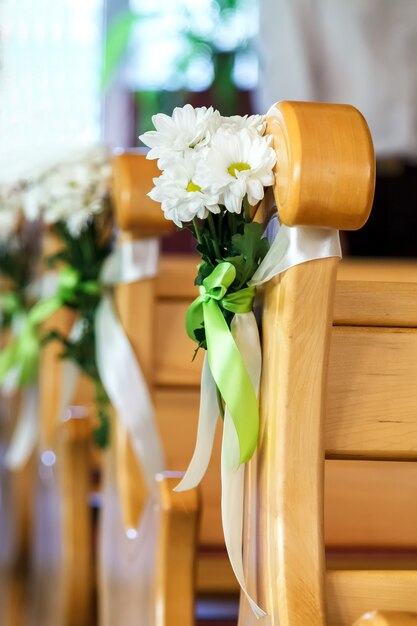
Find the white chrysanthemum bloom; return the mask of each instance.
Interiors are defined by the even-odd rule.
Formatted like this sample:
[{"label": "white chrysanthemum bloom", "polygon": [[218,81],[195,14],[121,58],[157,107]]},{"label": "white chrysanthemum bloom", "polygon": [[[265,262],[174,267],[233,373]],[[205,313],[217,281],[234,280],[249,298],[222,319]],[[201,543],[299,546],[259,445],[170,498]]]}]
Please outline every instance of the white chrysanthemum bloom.
[{"label": "white chrysanthemum bloom", "polygon": [[14,236],[17,230],[22,213],[22,202],[23,204],[22,191],[20,188],[8,187],[4,187],[0,189],[0,242],[4,243]]},{"label": "white chrysanthemum bloom", "polygon": [[196,167],[196,157],[187,152],[183,158],[178,157],[169,169],[165,170],[161,176],[153,180],[155,186],[148,194],[152,199],[160,203],[166,219],[172,220],[178,226],[191,221],[196,217],[203,219],[207,216],[209,211],[213,213],[219,213],[218,195],[211,192],[203,192],[200,186],[194,182],[194,178]]},{"label": "white chrysanthemum bloom", "polygon": [[171,117],[164,114],[158,114],[151,117],[156,130],[146,132],[139,137],[144,144],[151,148],[147,155],[147,159],[158,159],[158,165],[159,169],[165,169],[175,162],[179,156],[183,156],[186,152],[206,145],[212,133],[219,127],[221,120],[219,112],[207,107],[194,108],[189,103],[184,106],[175,108]]},{"label": "white chrysanthemum bloom", "polygon": [[223,117],[221,119],[221,128],[232,130],[234,133],[242,128],[253,128],[258,134],[263,135],[265,130],[266,122],[266,116],[262,115],[253,115],[249,116],[247,115],[243,116],[235,115],[237,116]]},{"label": "white chrysanthemum bloom", "polygon": [[195,176],[195,182],[205,191],[220,195],[220,203],[225,205],[226,209],[232,213],[240,213],[242,208],[242,200],[246,194],[250,204],[254,205],[264,197],[264,187],[274,184],[274,175],[272,171],[276,161],[275,151],[270,147],[271,137],[262,137],[253,128],[243,128],[236,132],[221,127],[213,136],[210,146],[205,149],[198,163],[198,170]]},{"label": "white chrysanthemum bloom", "polygon": [[75,162],[63,164],[52,171],[27,192],[25,203],[25,214],[29,220],[41,216],[46,223],[53,224],[60,222],[64,222],[73,236],[78,236],[87,224],[90,217],[101,212],[105,205],[105,199],[108,194],[111,168],[104,156],[101,152],[91,154]]}]

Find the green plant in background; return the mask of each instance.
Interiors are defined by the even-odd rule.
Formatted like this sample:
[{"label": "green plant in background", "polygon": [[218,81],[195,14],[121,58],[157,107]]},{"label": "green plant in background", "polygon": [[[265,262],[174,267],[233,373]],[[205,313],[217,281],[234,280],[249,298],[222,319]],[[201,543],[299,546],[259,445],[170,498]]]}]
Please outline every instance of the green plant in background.
[{"label": "green plant in background", "polygon": [[63,304],[77,312],[79,320],[78,327],[79,331],[74,338],[54,330],[49,333],[45,341],[57,340],[63,345],[62,359],[68,359],[76,363],[79,368],[94,384],[97,413],[100,422],[94,432],[95,441],[99,447],[105,447],[109,441],[110,419],[110,402],[101,380],[96,359],[95,315],[102,296],[102,289],[98,281],[103,263],[111,252],[113,243],[111,214],[110,207],[100,214],[91,218],[83,230],[74,237],[65,222],[61,221],[54,224],[54,231],[62,243],[62,248],[55,254],[47,259],[48,267],[56,269],[63,267],[71,268],[77,274],[77,284]]},{"label": "green plant in background", "polygon": [[[170,113],[175,106],[181,106],[187,101],[189,92],[210,89],[210,102],[224,115],[237,114],[237,88],[234,77],[235,66],[238,55],[251,50],[251,39],[254,19],[253,14],[256,3],[245,0],[206,0],[202,3],[189,0],[175,0],[167,7],[141,11],[141,2],[135,2],[140,9],[122,12],[110,23],[106,39],[101,81],[104,90],[108,88],[127,54],[134,57],[135,49],[147,57],[142,61],[152,63],[152,59],[160,50],[160,42],[175,38],[176,48],[167,62],[170,69],[152,77],[151,84],[145,80],[141,80],[140,71],[133,89],[140,113],[138,132],[144,132],[152,128],[151,117],[158,112]],[[172,18],[172,29],[168,29],[166,39],[158,36],[158,22]],[[196,89],[189,74],[193,72],[201,77],[200,85]],[[146,43],[146,30],[151,26],[155,37]]]}]

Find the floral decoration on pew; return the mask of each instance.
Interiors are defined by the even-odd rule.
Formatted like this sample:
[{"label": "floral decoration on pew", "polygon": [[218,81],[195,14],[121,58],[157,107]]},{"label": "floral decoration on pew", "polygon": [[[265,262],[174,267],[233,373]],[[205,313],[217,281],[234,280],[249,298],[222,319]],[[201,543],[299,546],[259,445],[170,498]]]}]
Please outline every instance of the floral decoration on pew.
[{"label": "floral decoration on pew", "polygon": [[6,468],[13,470],[24,465],[33,450],[31,432],[37,413],[37,380],[40,346],[27,322],[29,311],[37,295],[34,288],[39,254],[39,223],[30,225],[25,221],[23,213],[24,200],[28,184],[23,181],[12,185],[3,185],[0,189],[0,380],[0,392],[4,400],[13,397],[16,402],[12,405],[17,411],[16,421],[20,426],[12,435],[2,460]]},{"label": "floral decoration on pew", "polygon": [[58,340],[63,346],[62,358],[73,362],[93,382],[99,423],[95,431],[95,442],[102,447],[107,446],[109,435],[109,416],[110,402],[101,380],[96,359],[95,315],[101,300],[103,289],[99,279],[104,262],[111,252],[113,244],[113,217],[109,194],[111,168],[104,150],[98,149],[78,159],[61,165],[47,174],[35,185],[27,196],[26,213],[28,219],[41,219],[57,237],[60,246],[57,252],[46,258],[47,267],[56,269],[58,282],[54,296],[39,301],[32,312],[37,324],[63,305],[75,311],[77,320],[69,337],[56,330],[49,331],[43,342]]},{"label": "floral decoration on pew", "polygon": [[[36,272],[36,260],[39,254],[38,236],[39,232],[39,226],[34,224],[30,227],[25,220],[23,213],[24,199],[27,187],[26,183],[22,182],[11,185],[4,185],[0,190],[0,330],[10,330],[12,335],[18,333],[33,299],[30,288]],[[9,384],[4,383],[8,368],[8,361],[3,354],[0,358],[0,382],[4,382],[3,388],[13,392],[18,387],[22,387],[33,382],[36,377],[37,369],[37,357],[22,362],[22,367],[14,371],[8,380]]]},{"label": "floral decoration on pew", "polygon": [[268,251],[269,245],[263,234],[263,226],[253,220],[254,209],[264,197],[264,188],[274,183],[273,169],[276,159],[275,151],[270,147],[270,138],[264,136],[265,118],[261,115],[224,117],[211,108],[193,108],[190,104],[174,110],[172,117],[162,114],[154,115],[153,122],[156,130],[145,133],[140,138],[150,149],[148,158],[157,159],[162,175],[154,180],[155,186],[148,195],[160,204],[166,218],[174,221],[177,226],[191,229],[197,241],[197,249],[202,259],[195,282],[201,293],[188,310],[186,320],[187,333],[199,346],[207,351],[209,367],[215,382],[220,414],[224,417],[225,406],[230,413],[239,439],[240,462],[249,461],[256,447],[258,434],[258,405],[255,389],[231,331],[235,315],[252,312],[255,289],[249,282]]}]

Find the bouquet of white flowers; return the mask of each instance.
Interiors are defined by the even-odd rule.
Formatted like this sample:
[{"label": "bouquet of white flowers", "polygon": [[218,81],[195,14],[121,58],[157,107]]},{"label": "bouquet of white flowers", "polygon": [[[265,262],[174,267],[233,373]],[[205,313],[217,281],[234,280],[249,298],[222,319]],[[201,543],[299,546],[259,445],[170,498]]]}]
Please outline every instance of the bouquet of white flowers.
[{"label": "bouquet of white flowers", "polygon": [[258,394],[261,365],[261,353],[258,331],[253,312],[253,303],[256,289],[250,282],[269,249],[268,241],[263,235],[263,225],[253,220],[258,205],[264,197],[264,188],[273,185],[276,155],[271,145],[271,137],[264,136],[265,118],[260,115],[225,118],[211,108],[186,106],[174,110],[172,117],[160,114],[154,116],[153,122],[156,129],[141,136],[142,141],[151,148],[147,158],[156,159],[163,173],[153,181],[155,186],[149,193],[150,197],[161,204],[165,217],[174,221],[178,226],[191,229],[197,241],[197,249],[202,259],[195,282],[201,293],[187,310],[186,332],[207,354],[202,373],[199,424],[195,452],[187,471],[177,490],[190,488],[200,483],[210,459],[217,419],[220,413],[224,421],[222,452],[222,514],[226,545],[233,569],[256,614],[260,616],[264,614],[246,592],[239,538],[242,534],[243,494],[243,463],[251,459],[257,445],[259,427]]},{"label": "bouquet of white flowers", "polygon": [[[57,286],[53,296],[41,297],[24,315],[24,322],[19,333],[0,354],[0,383],[10,371],[19,368],[22,372],[22,384],[27,380],[34,381],[37,375],[39,356],[42,345],[51,340],[60,340],[64,349],[61,357],[73,361],[94,383],[100,423],[96,431],[96,441],[101,445],[107,444],[109,424],[108,414],[109,400],[102,384],[96,360],[95,316],[102,297],[102,287],[99,281],[100,273],[104,262],[112,250],[113,230],[113,221],[109,195],[109,182],[111,170],[107,157],[100,149],[75,160],[58,166],[27,187],[22,202],[28,223],[45,222],[56,236],[60,245],[59,251],[47,259],[48,267],[57,269]],[[67,307],[76,311],[79,320],[75,332],[68,337],[54,330],[45,337],[41,330],[41,323],[61,307]]]},{"label": "bouquet of white flowers", "polygon": [[261,115],[225,118],[211,108],[193,108],[190,104],[174,110],[172,117],[162,114],[154,115],[153,122],[156,130],[148,132],[139,138],[151,148],[147,158],[158,159],[158,165],[163,171],[162,175],[154,180],[155,187],[149,193],[150,197],[161,204],[165,217],[172,220],[180,227],[191,228],[197,240],[197,248],[202,258],[195,283],[200,287],[200,294],[187,313],[186,325],[188,335],[198,343],[198,348],[207,349],[210,370],[216,385],[220,413],[224,417],[225,407],[229,410],[239,438],[241,462],[249,460],[256,448],[258,428],[258,414],[256,394],[245,365],[230,331],[235,315],[251,312],[255,290],[249,283],[269,248],[268,240],[263,237],[263,226],[253,220],[254,208],[264,197],[264,188],[273,184],[276,155],[270,144],[270,137],[264,137],[265,119]]}]

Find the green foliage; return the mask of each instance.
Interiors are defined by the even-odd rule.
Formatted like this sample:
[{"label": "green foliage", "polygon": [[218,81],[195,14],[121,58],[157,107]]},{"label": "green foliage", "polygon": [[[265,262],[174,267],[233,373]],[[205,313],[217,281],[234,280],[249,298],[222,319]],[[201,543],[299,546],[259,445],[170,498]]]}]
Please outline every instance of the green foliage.
[{"label": "green foliage", "polygon": [[[249,281],[264,258],[269,249],[269,244],[267,239],[263,237],[263,226],[250,220],[247,202],[245,198],[244,203],[245,210],[238,214],[232,214],[223,208],[219,214],[210,214],[206,219],[199,222],[194,222],[194,231],[198,242],[197,249],[202,258],[195,281],[196,286],[202,285],[205,278],[209,276],[219,262],[226,261],[234,265],[236,272],[236,278],[229,289],[229,293],[234,293],[248,286]],[[199,344],[196,353],[200,347],[206,349],[206,340],[204,326],[194,331]],[[223,314],[228,325],[230,327],[234,314],[222,308]]]},{"label": "green foliage", "polygon": [[1,304],[0,319],[0,328],[7,328],[11,325],[12,318],[16,308],[27,308],[30,306],[28,290],[28,286],[33,279],[36,267],[36,260],[39,253],[38,238],[38,234],[36,226],[32,226],[30,230],[26,228],[21,228],[9,241],[0,243],[0,278],[6,279],[6,292],[10,290],[5,301],[4,293]]},{"label": "green foliage", "polygon": [[[75,297],[65,302],[66,306],[77,311],[80,319],[79,334],[74,338],[69,338],[56,331],[49,332],[44,342],[55,340],[59,341],[64,349],[60,358],[73,360],[84,373],[92,380],[96,390],[96,400],[99,423],[95,436],[96,441],[103,447],[107,445],[109,430],[109,411],[110,403],[102,385],[96,361],[95,350],[95,328],[94,321],[96,312],[101,296],[99,291],[86,291],[80,288],[75,291]],[[112,247],[112,241],[111,230],[102,222],[103,216],[98,216],[90,220],[86,228],[76,237],[72,236],[64,223],[55,224],[55,230],[63,243],[63,248],[56,254],[48,258],[47,262],[49,267],[57,267],[63,264],[68,265],[77,270],[80,276],[80,284],[87,281],[98,281],[103,263],[111,251]]]}]

